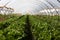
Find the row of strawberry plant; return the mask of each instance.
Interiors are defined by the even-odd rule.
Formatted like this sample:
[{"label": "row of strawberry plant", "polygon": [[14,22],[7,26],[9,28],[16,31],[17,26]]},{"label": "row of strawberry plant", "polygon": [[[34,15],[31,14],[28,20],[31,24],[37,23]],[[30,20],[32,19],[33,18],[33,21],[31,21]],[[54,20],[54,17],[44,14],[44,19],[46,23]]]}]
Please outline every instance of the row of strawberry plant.
[{"label": "row of strawberry plant", "polygon": [[[58,40],[60,37],[59,33],[60,34],[59,30],[60,26],[59,28],[60,25],[58,24],[60,24],[58,20],[50,19],[50,21],[48,17],[48,19],[42,17],[44,16],[41,17],[44,19],[39,19],[41,18],[38,19],[36,15],[36,17],[30,16],[30,22],[32,25],[32,32],[35,38],[35,40]],[[46,20],[47,20],[47,21],[46,22]]]},{"label": "row of strawberry plant", "polygon": [[20,18],[12,23],[6,28],[4,30],[0,30],[1,36],[0,37],[1,39],[0,40],[20,40],[23,36],[24,38],[24,30],[25,20],[25,16],[21,18]]},{"label": "row of strawberry plant", "polygon": [[0,29],[3,29],[9,26],[12,22],[16,21],[22,17],[24,17],[22,16],[20,17],[13,17],[6,20],[2,22],[0,22]]}]

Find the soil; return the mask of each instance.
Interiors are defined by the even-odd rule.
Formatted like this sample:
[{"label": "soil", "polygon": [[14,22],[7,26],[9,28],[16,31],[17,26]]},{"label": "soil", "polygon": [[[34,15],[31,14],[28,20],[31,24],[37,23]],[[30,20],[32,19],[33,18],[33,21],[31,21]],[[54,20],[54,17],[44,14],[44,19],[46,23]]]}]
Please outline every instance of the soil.
[{"label": "soil", "polygon": [[5,20],[5,18],[1,17],[0,18],[0,22]]}]

